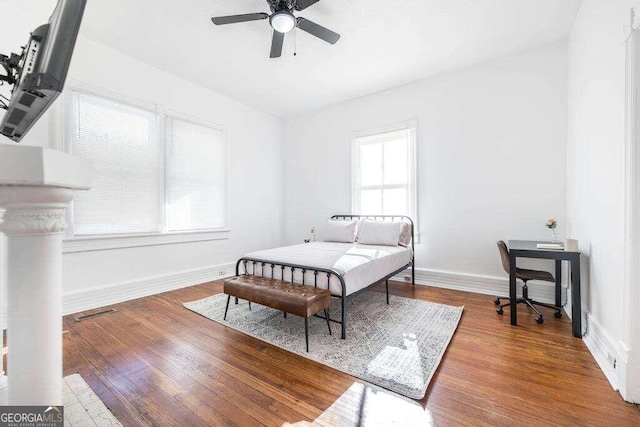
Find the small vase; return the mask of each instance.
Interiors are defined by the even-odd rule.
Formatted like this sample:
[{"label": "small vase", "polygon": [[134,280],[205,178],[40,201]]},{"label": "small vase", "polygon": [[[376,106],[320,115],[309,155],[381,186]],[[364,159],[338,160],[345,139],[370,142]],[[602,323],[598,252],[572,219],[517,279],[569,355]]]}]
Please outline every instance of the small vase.
[{"label": "small vase", "polygon": [[557,232],[555,228],[551,228],[551,233],[552,243],[560,243],[560,240]]}]

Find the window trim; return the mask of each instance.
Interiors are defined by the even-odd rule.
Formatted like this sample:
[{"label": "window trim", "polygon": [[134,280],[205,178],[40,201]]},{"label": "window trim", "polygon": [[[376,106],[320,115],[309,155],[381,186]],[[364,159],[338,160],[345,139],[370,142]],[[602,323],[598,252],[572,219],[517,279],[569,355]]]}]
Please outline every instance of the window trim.
[{"label": "window trim", "polygon": [[92,235],[67,238],[63,239],[63,253],[74,253],[127,248],[153,246],[160,245],[229,239],[231,229],[226,228],[221,229],[200,231],[187,231],[156,233],[122,234],[104,235]]},{"label": "window trim", "polygon": [[[226,127],[222,125],[213,123],[201,118],[190,116],[174,110],[166,110],[162,116],[163,147],[165,166],[167,161],[166,144],[167,133],[170,120],[178,120],[193,124],[210,128],[219,131],[224,134],[225,141],[224,178],[224,183],[225,195],[224,200],[225,204],[224,215],[224,226],[220,228],[200,230],[170,231],[163,231],[166,233],[187,233],[205,231],[229,230],[229,192],[230,188],[229,183],[230,157],[228,139],[228,132]],[[165,203],[163,205],[163,225],[166,229],[166,203],[167,197],[166,174],[163,166],[163,187]]]},{"label": "window trim", "polygon": [[[110,101],[149,111],[155,114],[157,119],[157,136],[161,142],[163,159],[161,183],[163,199],[162,212],[162,231],[155,233],[135,233],[88,235],[74,236],[73,231],[73,200],[69,204],[66,214],[68,224],[63,241],[63,253],[73,253],[159,245],[229,239],[231,230],[229,226],[229,180],[230,160],[227,127],[174,110],[166,109],[158,103],[148,102],[79,81],[68,81],[60,101],[53,106],[49,122],[52,148],[68,153],[73,154],[70,136],[72,134],[70,117],[74,92],[97,97]],[[167,118],[177,119],[212,128],[225,133],[225,143],[225,225],[221,228],[177,231],[166,231],[166,175],[165,171],[166,157],[166,129]]]},{"label": "window trim", "polygon": [[[354,214],[368,214],[358,211],[356,192],[364,187],[360,183],[355,171],[359,171],[360,163],[360,155],[357,141],[362,138],[371,137],[394,132],[407,130],[412,132],[408,147],[410,159],[409,166],[411,169],[408,174],[409,180],[408,186],[409,190],[410,216],[414,222],[416,243],[418,243],[420,238],[419,227],[419,212],[418,201],[419,187],[417,169],[418,147],[418,121],[414,119],[387,126],[361,131],[351,132],[351,152],[352,156],[351,175],[351,209]],[[366,187],[374,187],[387,188],[395,186],[391,185],[369,186]],[[403,184],[398,184],[398,187],[407,187]]]}]

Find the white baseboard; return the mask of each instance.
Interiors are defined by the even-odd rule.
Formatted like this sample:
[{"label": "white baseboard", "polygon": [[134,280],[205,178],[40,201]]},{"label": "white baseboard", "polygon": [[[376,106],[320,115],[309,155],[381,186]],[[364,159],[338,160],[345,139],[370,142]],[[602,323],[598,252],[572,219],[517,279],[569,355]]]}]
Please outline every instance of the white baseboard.
[{"label": "white baseboard", "polygon": [[[161,276],[149,277],[102,287],[63,294],[63,315],[75,313],[164,292],[211,281],[230,276],[234,274],[235,263],[227,263],[199,269],[179,272]],[[416,268],[416,284],[433,286],[463,291],[499,296],[503,297],[508,296],[508,278],[439,271]],[[530,286],[529,293],[532,298],[545,302],[555,303],[555,284],[537,281]],[[410,277],[410,269],[392,278],[396,280],[403,281]],[[566,289],[563,285],[563,302],[566,302]]]},{"label": "white baseboard", "polygon": [[[628,358],[623,348],[619,346],[591,313],[586,313],[585,323],[587,327],[583,339],[588,349],[615,391],[619,389],[620,379],[624,377]],[[416,284],[498,296],[509,296],[509,283],[508,278],[439,271],[416,268],[415,273]],[[529,294],[531,298],[544,302],[555,303],[555,284],[546,282],[535,281],[529,288]],[[562,299],[566,313],[571,318],[570,288],[563,284],[562,291]],[[406,270],[391,279],[405,282],[411,280],[411,270]],[[522,286],[518,286],[518,294],[520,295]]]},{"label": "white baseboard", "polygon": [[591,313],[587,313],[586,317],[587,325],[586,332],[583,336],[583,341],[615,391],[619,389],[619,377],[620,373],[624,373],[626,368],[625,365],[626,358],[621,348]]},{"label": "white baseboard", "polygon": [[69,293],[63,294],[63,315],[76,313],[130,300],[203,283],[235,275],[235,263],[226,263],[218,265],[159,276],[149,277],[111,285]]},{"label": "white baseboard", "polygon": [[[421,268],[415,268],[415,280],[416,284],[432,286],[443,288],[477,293],[504,297],[508,297],[509,293],[509,281],[507,277],[501,277],[477,275],[463,273],[432,270]],[[532,281],[529,287],[529,296],[533,299],[551,304],[555,303],[555,284],[550,282]],[[391,278],[395,281],[411,281],[411,270],[407,270]],[[566,301],[566,285],[562,286],[562,297],[563,305]],[[518,295],[522,294],[519,280]]]},{"label": "white baseboard", "polygon": [[[121,302],[228,277],[234,274],[235,263],[227,263],[199,269],[179,272],[161,276],[151,277],[70,293],[63,294],[63,315],[71,314]],[[509,293],[508,289],[509,285],[507,278],[440,271],[416,268],[416,284],[434,286],[449,289],[506,297]],[[536,281],[530,288],[530,296],[539,301],[551,303],[555,303],[555,284]],[[393,280],[402,281],[410,280],[410,269],[392,278]],[[564,305],[567,301],[567,288],[563,284],[562,300]],[[518,294],[522,293],[518,285]]]},{"label": "white baseboard", "polygon": [[619,391],[625,401],[636,404],[640,404],[640,382],[637,378],[637,374],[640,370],[640,369],[636,363],[634,355],[631,349],[623,341],[618,341],[621,355],[620,360],[616,368]]}]

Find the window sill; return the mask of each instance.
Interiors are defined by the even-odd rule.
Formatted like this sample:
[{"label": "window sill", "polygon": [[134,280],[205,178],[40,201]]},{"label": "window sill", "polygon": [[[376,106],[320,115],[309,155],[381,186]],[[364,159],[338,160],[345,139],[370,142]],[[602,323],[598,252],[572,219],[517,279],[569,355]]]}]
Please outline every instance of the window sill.
[{"label": "window sill", "polygon": [[415,245],[419,245],[421,240],[421,233],[419,232],[415,232],[414,237],[415,241]]},{"label": "window sill", "polygon": [[75,237],[64,239],[63,244],[63,253],[74,253],[118,249],[173,244],[218,240],[224,240],[229,238],[230,229],[224,228],[224,229],[162,233],[112,235]]}]

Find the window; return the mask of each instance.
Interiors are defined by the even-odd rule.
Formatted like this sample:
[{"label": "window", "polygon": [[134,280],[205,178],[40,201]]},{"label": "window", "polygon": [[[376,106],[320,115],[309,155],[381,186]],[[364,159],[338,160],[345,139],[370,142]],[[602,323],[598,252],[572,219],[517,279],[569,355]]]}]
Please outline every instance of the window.
[{"label": "window", "polygon": [[353,159],[352,182],[352,208],[355,213],[369,215],[407,215],[417,222],[416,181],[415,161],[416,157],[416,124],[411,124],[380,132],[357,135],[352,139]]},{"label": "window", "polygon": [[[91,190],[77,193],[73,204],[72,227],[73,237],[107,237],[116,235],[165,234],[172,232],[192,232],[223,229],[226,225],[226,179],[227,171],[226,136],[223,130],[171,115],[164,115],[150,109],[140,108],[81,92],[73,91],[68,102],[69,112],[70,147],[73,154],[91,160],[93,165],[93,186]],[[137,243],[123,246],[141,246]]]},{"label": "window", "polygon": [[167,126],[167,230],[174,231],[221,228],[226,225],[225,195],[226,181],[226,143],[224,133],[218,130],[176,119],[169,119]]},{"label": "window", "polygon": [[92,175],[93,185],[91,190],[77,193],[74,203],[73,220],[73,230],[76,235],[139,233],[161,232],[162,227],[162,147],[156,131],[157,121],[155,113],[84,94],[74,93],[72,103],[72,154],[91,160],[93,166]]}]

